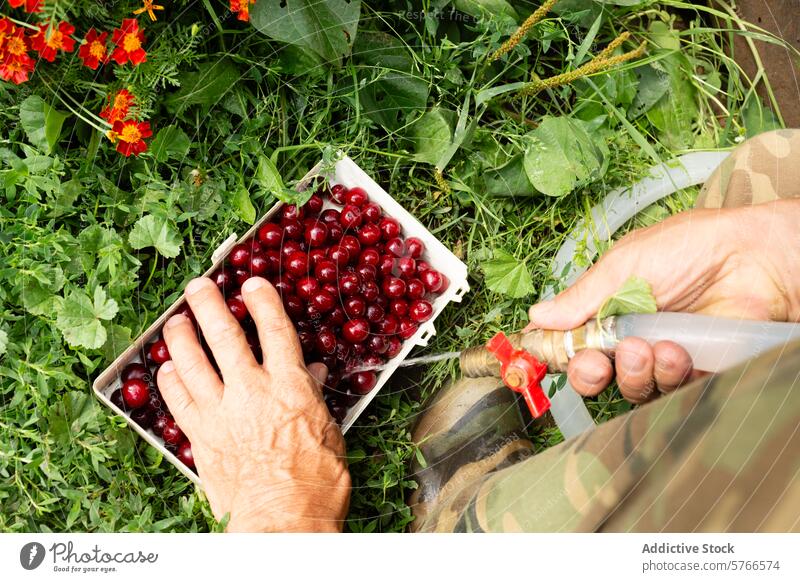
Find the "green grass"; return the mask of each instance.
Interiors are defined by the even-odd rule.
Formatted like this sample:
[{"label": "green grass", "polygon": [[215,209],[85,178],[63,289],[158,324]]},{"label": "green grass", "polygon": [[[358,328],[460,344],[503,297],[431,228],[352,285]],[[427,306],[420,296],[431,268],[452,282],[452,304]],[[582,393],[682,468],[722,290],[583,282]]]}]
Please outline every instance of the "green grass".
[{"label": "green grass", "polygon": [[[93,399],[89,384],[115,354],[146,328],[181,291],[187,280],[208,268],[211,253],[230,233],[247,230],[242,188],[259,215],[274,203],[275,197],[256,170],[261,156],[271,157],[287,184],[300,177],[321,158],[326,145],[343,150],[469,265],[471,293],[441,314],[427,352],[447,351],[483,341],[496,331],[518,329],[526,323],[526,309],[550,280],[549,262],[568,232],[610,190],[637,180],[651,164],[694,149],[732,146],[737,140],[775,125],[779,116],[757,102],[750,83],[725,51],[741,22],[674,0],[627,9],[578,0],[548,16],[511,55],[489,66],[484,60],[515,28],[514,20],[477,14],[468,21],[409,19],[404,1],[361,6],[359,38],[381,42],[357,46],[336,68],[225,16],[224,3],[183,1],[151,28],[148,68],[119,70],[93,78],[68,58],[40,68],[30,83],[17,87],[0,82],[0,154],[4,201],[0,208],[0,341],[5,334],[5,354],[0,357],[0,531],[207,531],[216,527],[205,500],[177,471]],[[348,528],[357,531],[399,531],[412,519],[404,499],[413,486],[406,467],[415,453],[409,429],[429,396],[458,373],[452,361],[396,377],[373,402],[347,437],[354,487]],[[131,86],[156,132],[172,123],[187,135],[190,148],[165,160],[122,158],[85,123],[68,121],[51,153],[33,147],[18,108],[26,97],[37,94],[59,109],[98,113],[110,89]],[[483,178],[536,143],[531,134],[545,116],[569,117],[593,124],[592,139],[606,148],[604,169],[559,198],[534,192],[514,197],[488,194]],[[515,99],[510,92],[478,106],[474,99],[480,90],[568,71],[579,52],[594,54],[625,29],[652,42],[644,63],[659,69],[668,86],[664,95],[650,104],[638,61],[532,98]],[[110,338],[97,350],[67,344],[57,317],[73,290],[92,296],[100,286],[120,307],[112,319],[97,320]],[[432,163],[419,155],[413,123],[432,105],[445,109],[458,146],[446,160],[447,143],[435,152],[450,191],[438,186]],[[493,292],[484,284],[482,267],[496,250],[505,250],[526,266],[535,290],[520,297]],[[128,235],[143,215],[157,216],[180,244],[180,256],[169,260],[150,246],[132,249]],[[113,23],[125,11],[85,1],[63,8],[58,16]],[[616,390],[610,390],[588,404],[595,417],[604,421],[628,409]],[[218,88],[199,83],[193,71],[220,72],[206,63],[226,63],[238,81]],[[556,429],[546,428],[530,435],[542,449],[562,440]],[[691,205],[691,194],[683,194],[658,205],[669,214]],[[511,2],[524,19],[539,3]],[[385,98],[402,92],[406,97],[398,103]],[[643,99],[649,111],[633,111]],[[467,123],[459,134],[458,113]],[[413,3],[430,11],[432,2]],[[582,44],[591,29],[594,40]]]}]

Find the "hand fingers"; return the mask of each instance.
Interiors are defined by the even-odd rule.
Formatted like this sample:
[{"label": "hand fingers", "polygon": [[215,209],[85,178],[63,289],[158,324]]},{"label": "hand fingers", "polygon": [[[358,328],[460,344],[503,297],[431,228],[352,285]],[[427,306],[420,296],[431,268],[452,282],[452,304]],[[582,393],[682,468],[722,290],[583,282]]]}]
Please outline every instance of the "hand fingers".
[{"label": "hand fingers", "polygon": [[225,381],[233,380],[232,384],[237,384],[236,380],[243,379],[250,370],[258,366],[246,339],[244,331],[237,320],[232,315],[216,285],[209,278],[198,278],[191,281],[186,288],[186,297]]},{"label": "hand fingers", "polygon": [[190,320],[184,315],[174,315],[164,324],[163,333],[171,357],[180,378],[189,391],[193,400],[201,406],[213,406],[221,399],[223,391],[223,385],[216,372],[211,365],[205,353],[198,340],[196,331]]},{"label": "hand fingers", "polygon": [[660,341],[653,345],[653,351],[655,360],[654,367],[654,376],[658,390],[663,393],[669,393],[685,383],[690,377],[692,370],[692,362],[691,358],[684,348],[673,342],[667,341]]},{"label": "hand fingers", "polygon": [[595,396],[607,387],[613,378],[614,372],[610,359],[598,350],[584,350],[579,352],[570,360],[567,373],[569,382],[578,393],[584,396]]},{"label": "hand fingers", "polygon": [[617,381],[622,395],[628,400],[635,403],[643,403],[658,395],[654,378],[654,356],[652,347],[644,340],[640,338],[630,337],[621,341],[616,350],[615,357],[615,362]]},{"label": "hand fingers", "polygon": [[328,373],[328,369],[325,364],[319,363],[313,363],[308,365],[308,371],[314,379],[318,382],[320,386],[324,386]]},{"label": "hand fingers", "polygon": [[255,323],[263,353],[264,366],[268,370],[278,370],[285,369],[288,364],[302,364],[303,360],[301,347],[294,327],[285,311],[283,304],[275,288],[262,278],[258,277],[252,277],[246,281],[242,287],[242,292],[245,303]]},{"label": "hand fingers", "polygon": [[177,423],[190,439],[197,421],[199,413],[195,402],[179,375],[173,361],[169,360],[159,367],[157,378],[157,384],[166,404]]}]

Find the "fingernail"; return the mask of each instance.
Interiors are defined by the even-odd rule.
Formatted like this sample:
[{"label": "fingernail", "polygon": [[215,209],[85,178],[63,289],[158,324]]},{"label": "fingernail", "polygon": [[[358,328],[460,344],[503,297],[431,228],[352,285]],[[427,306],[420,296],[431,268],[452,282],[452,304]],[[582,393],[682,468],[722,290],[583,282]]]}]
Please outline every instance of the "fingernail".
[{"label": "fingernail", "polygon": [[250,292],[255,291],[260,288],[264,286],[264,280],[259,277],[253,277],[246,280],[242,286],[242,292]]},{"label": "fingernail", "polygon": [[188,283],[185,291],[186,295],[190,295],[194,294],[199,291],[205,287],[205,278],[196,278]]},{"label": "fingernail", "polygon": [[160,370],[164,372],[162,373],[169,374],[173,372],[174,372],[175,368],[174,364],[172,360],[168,360],[160,366]]},{"label": "fingernail", "polygon": [[169,328],[180,325],[189,319],[183,314],[177,314],[170,317],[166,322],[164,327]]},{"label": "fingernail", "polygon": [[535,323],[537,319],[545,315],[553,309],[554,305],[553,301],[545,301],[531,307],[529,310],[529,317],[532,322]]}]

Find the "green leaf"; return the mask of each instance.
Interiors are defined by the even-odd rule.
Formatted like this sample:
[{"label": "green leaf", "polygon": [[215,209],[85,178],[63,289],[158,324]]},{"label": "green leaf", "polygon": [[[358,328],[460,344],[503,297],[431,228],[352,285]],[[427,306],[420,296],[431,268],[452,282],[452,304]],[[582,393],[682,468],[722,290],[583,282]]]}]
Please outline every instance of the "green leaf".
[{"label": "green leaf", "polygon": [[47,155],[52,151],[59,139],[63,123],[69,115],[56,110],[49,105],[40,97],[36,95],[31,95],[20,104],[20,122],[32,145]]},{"label": "green leaf", "polygon": [[4,330],[0,330],[0,357],[6,353],[8,342],[8,338],[7,334]]},{"label": "green leaf", "polygon": [[166,218],[147,214],[137,221],[130,233],[129,240],[131,247],[138,250],[148,247],[153,247],[166,258],[176,258],[180,253],[181,238],[179,232],[170,224]]},{"label": "green leaf", "polygon": [[252,225],[256,219],[256,210],[251,201],[249,191],[243,186],[239,186],[234,190],[231,202],[232,206],[237,215],[246,223]]},{"label": "green leaf", "polygon": [[128,327],[112,324],[107,331],[107,340],[103,347],[103,353],[106,362],[111,362],[123,352],[132,342],[132,336],[131,331]]},{"label": "green leaf", "polygon": [[263,192],[277,195],[286,188],[280,173],[270,158],[263,154],[260,155],[254,178],[255,185],[259,187]]},{"label": "green leaf", "polygon": [[387,71],[362,87],[359,92],[359,98],[363,111],[369,116],[388,130],[395,130],[403,125],[406,114],[426,108],[429,88],[426,81],[410,73],[402,72]]},{"label": "green leaf", "polygon": [[598,310],[598,318],[635,313],[655,313],[657,309],[657,304],[650,285],[644,278],[632,276],[624,283],[616,293],[606,299]]},{"label": "green leaf", "polygon": [[149,150],[156,160],[160,162],[164,162],[170,157],[181,159],[185,157],[188,153],[191,143],[188,137],[183,130],[174,125],[171,125],[160,130],[151,143]]},{"label": "green leaf", "polygon": [[527,266],[503,250],[495,250],[493,259],[482,264],[485,277],[485,284],[492,291],[515,298],[519,298],[529,295],[535,291]]},{"label": "green leaf", "polygon": [[749,138],[764,132],[782,128],[778,119],[771,109],[765,108],[757,94],[753,93],[748,100],[742,111],[742,117],[746,132],[747,137]]},{"label": "green leaf", "polygon": [[670,84],[668,75],[649,65],[646,65],[635,68],[635,72],[639,81],[636,95],[631,106],[628,111],[628,117],[634,119],[648,111],[664,96],[669,89]]},{"label": "green leaf", "polygon": [[361,0],[259,0],[250,8],[250,21],[255,29],[272,39],[303,47],[320,56],[324,61],[340,66],[343,57],[349,54],[355,37],[360,15]]},{"label": "green leaf", "polygon": [[453,3],[456,9],[476,18],[480,18],[485,16],[489,18],[502,15],[510,17],[516,21],[519,17],[515,9],[505,0],[455,0]]},{"label": "green leaf", "polygon": [[167,105],[171,108],[180,111],[192,105],[212,106],[221,101],[224,97],[240,80],[240,73],[233,63],[225,58],[217,61],[201,63],[198,71],[183,73],[179,78],[181,89],[166,99]]},{"label": "green leaf", "polygon": [[528,134],[530,145],[525,152],[524,167],[531,184],[539,191],[549,196],[562,196],[603,176],[608,165],[608,151],[604,141],[595,138],[587,130],[584,122],[563,117],[554,117],[546,116],[537,128]]},{"label": "green leaf", "polygon": [[674,53],[666,56],[657,63],[662,66],[669,79],[669,90],[646,114],[647,119],[659,130],[659,138],[667,148],[675,150],[687,149],[694,144],[693,126],[698,117],[698,106],[696,100],[696,92],[690,77],[691,65],[683,54]]},{"label": "green leaf", "polygon": [[439,160],[450,144],[453,136],[454,118],[453,112],[436,107],[427,112],[412,125],[410,137],[414,144],[415,160],[435,165]]},{"label": "green leaf", "polygon": [[60,304],[57,310],[56,326],[60,329],[66,340],[71,346],[95,349],[102,347],[107,338],[107,332],[100,320],[111,320],[118,311],[117,303],[112,299],[107,298],[104,290],[99,286],[95,289],[94,302],[82,291],[75,289]]},{"label": "green leaf", "polygon": [[533,196],[536,192],[526,174],[524,163],[524,158],[522,154],[518,154],[504,165],[500,167],[484,171],[481,176],[483,181],[486,193],[491,196]]}]

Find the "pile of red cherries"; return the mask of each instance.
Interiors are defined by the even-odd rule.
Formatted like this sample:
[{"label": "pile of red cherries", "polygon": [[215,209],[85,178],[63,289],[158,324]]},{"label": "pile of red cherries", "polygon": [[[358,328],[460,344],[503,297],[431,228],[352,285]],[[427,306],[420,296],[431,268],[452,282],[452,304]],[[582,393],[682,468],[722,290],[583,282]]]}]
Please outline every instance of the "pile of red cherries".
[{"label": "pile of red cherries", "polygon": [[[351,406],[376,386],[377,378],[375,371],[353,371],[360,368],[379,366],[400,353],[404,341],[415,335],[419,325],[433,317],[432,300],[447,289],[450,281],[425,260],[425,245],[418,237],[403,237],[402,225],[394,218],[385,216],[381,207],[370,200],[364,188],[321,184],[304,206],[284,205],[272,221],[261,225],[255,237],[232,248],[223,266],[210,275],[224,295],[232,315],[240,322],[257,360],[261,361],[261,351],[256,330],[241,296],[240,287],[250,276],[262,276],[272,283],[281,296],[286,311],[295,325],[306,363],[323,362],[329,370],[323,390],[328,409],[340,424]],[[112,400],[143,428],[152,430],[189,468],[194,468],[191,446],[163,403],[154,380],[159,365],[171,358],[161,337],[144,347],[141,363],[128,364],[121,375],[122,387],[112,395]],[[192,312],[185,304],[177,311],[194,320]],[[213,356],[202,342],[213,365]]]}]

